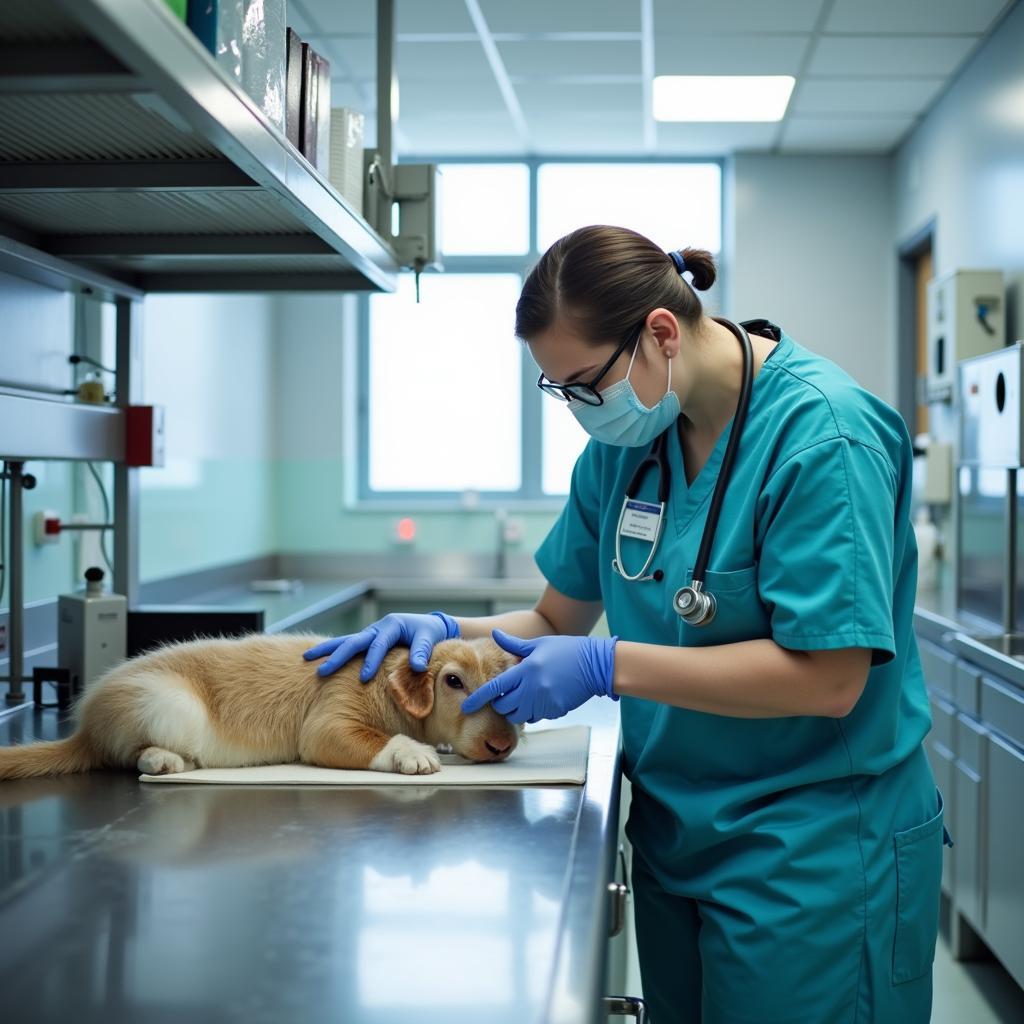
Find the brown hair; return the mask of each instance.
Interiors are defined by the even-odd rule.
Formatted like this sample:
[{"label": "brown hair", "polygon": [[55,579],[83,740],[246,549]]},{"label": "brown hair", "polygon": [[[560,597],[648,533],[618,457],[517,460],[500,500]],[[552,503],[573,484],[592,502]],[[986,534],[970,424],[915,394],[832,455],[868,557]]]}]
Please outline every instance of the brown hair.
[{"label": "brown hair", "polygon": [[693,279],[692,288],[679,273],[671,257],[643,235],[625,228],[605,225],[593,225],[575,230],[552,244],[526,278],[516,309],[516,336],[527,341],[562,317],[582,339],[594,345],[621,339],[652,310],[661,306],[676,314],[684,322],[695,325],[702,317],[702,304],[692,289],[705,290],[714,283],[716,272],[712,255],[706,250],[686,248],[679,251]]}]

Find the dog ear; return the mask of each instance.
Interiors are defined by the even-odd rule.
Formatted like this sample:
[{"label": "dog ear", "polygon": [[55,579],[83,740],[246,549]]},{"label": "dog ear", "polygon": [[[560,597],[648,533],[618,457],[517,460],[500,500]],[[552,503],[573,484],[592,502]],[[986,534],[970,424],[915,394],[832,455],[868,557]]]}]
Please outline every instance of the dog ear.
[{"label": "dog ear", "polygon": [[523,659],[518,656],[502,650],[499,655],[500,671],[504,671],[518,665]]},{"label": "dog ear", "polygon": [[419,720],[428,716],[433,708],[434,700],[433,678],[429,672],[415,672],[407,660],[403,659],[401,663],[389,674],[387,680],[389,692],[397,705],[407,713]]}]

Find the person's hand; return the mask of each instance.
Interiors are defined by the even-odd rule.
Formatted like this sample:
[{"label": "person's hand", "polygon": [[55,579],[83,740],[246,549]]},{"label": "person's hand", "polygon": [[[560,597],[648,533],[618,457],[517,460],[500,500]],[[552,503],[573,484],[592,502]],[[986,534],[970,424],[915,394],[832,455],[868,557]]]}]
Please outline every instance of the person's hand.
[{"label": "person's hand", "polygon": [[386,654],[392,647],[401,644],[409,647],[409,659],[413,670],[425,671],[434,645],[444,640],[457,638],[460,634],[458,624],[447,614],[438,611],[427,614],[391,613],[357,633],[343,636],[326,641],[304,652],[304,658],[308,661],[330,656],[317,670],[319,676],[326,677],[339,669],[355,656],[365,650],[366,654],[360,673],[361,682],[368,682],[377,672]]},{"label": "person's hand", "polygon": [[462,702],[462,713],[470,714],[489,704],[512,723],[533,722],[561,717],[593,696],[607,696],[618,699],[612,690],[615,647],[618,637],[602,638],[582,636],[547,636],[529,640],[520,639],[495,629],[492,634],[495,641],[506,651],[524,660],[478,688]]}]

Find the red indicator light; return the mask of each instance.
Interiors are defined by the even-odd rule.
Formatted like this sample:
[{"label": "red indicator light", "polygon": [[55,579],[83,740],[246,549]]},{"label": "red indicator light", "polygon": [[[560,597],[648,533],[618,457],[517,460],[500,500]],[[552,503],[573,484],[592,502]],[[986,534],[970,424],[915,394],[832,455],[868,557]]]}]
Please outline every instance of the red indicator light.
[{"label": "red indicator light", "polygon": [[404,517],[398,521],[396,532],[398,540],[405,542],[410,542],[415,539],[416,531],[416,525],[415,520],[409,517]]}]

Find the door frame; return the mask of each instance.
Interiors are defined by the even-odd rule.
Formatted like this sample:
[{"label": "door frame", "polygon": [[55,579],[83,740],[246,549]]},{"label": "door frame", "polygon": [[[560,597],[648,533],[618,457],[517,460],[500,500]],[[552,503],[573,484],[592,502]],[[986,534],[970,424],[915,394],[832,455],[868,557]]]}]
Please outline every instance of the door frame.
[{"label": "door frame", "polygon": [[[929,221],[898,245],[897,310],[897,342],[896,391],[898,411],[902,414],[912,438],[917,434],[917,398],[916,389],[917,367],[917,303],[915,270],[917,261],[924,250],[931,250],[934,264],[936,250],[937,218],[933,216]],[[914,345],[903,344],[906,337],[916,340]]]}]

